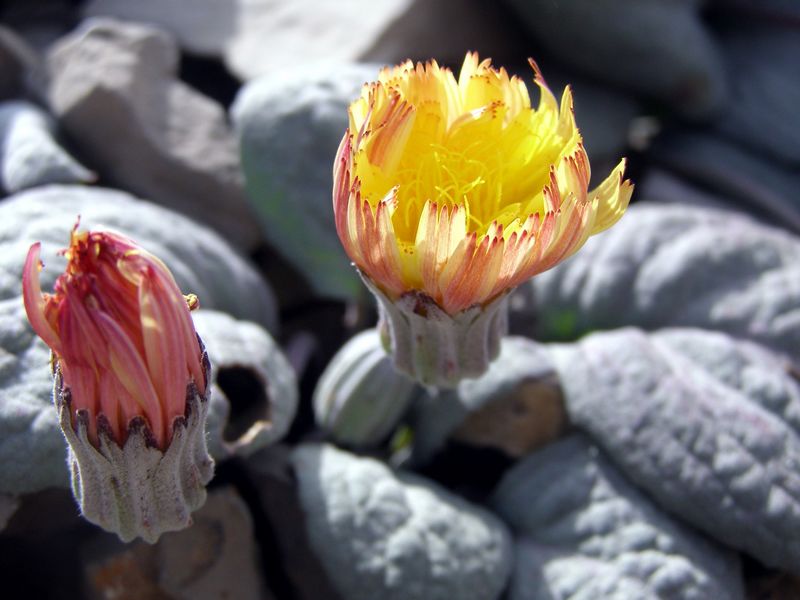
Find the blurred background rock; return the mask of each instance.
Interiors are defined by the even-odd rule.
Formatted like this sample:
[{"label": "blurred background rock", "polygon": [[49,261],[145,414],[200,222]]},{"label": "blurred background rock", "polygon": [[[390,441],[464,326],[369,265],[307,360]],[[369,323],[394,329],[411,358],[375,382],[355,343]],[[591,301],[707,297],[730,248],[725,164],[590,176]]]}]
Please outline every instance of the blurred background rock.
[{"label": "blurred background rock", "polygon": [[[361,464],[354,457],[296,444],[323,438],[312,408],[312,396],[323,370],[349,337],[374,323],[374,312],[336,238],[330,201],[332,160],[346,123],[346,106],[380,65],[433,58],[456,71],[469,49],[531,82],[527,58],[534,57],[557,96],[568,82],[575,91],[575,110],[594,171],[600,177],[622,156],[628,156],[635,203],[676,205],[653,221],[656,228],[667,213],[677,224],[681,207],[733,210],[795,235],[800,231],[800,3],[793,0],[399,0],[7,0],[0,5],[0,195],[0,204],[19,206],[21,192],[44,199],[55,193],[49,184],[70,184],[70,197],[107,206],[111,187],[202,222],[201,235],[181,224],[177,248],[199,248],[210,227],[230,244],[230,268],[214,266],[205,285],[224,297],[231,274],[253,270],[269,284],[262,307],[236,316],[260,321],[276,338],[298,378],[298,403],[241,401],[236,418],[268,423],[271,410],[283,412],[266,449],[243,452],[221,463],[207,509],[197,517],[199,528],[167,538],[155,548],[125,547],[78,519],[66,492],[54,488],[21,496],[0,488],[0,566],[13,570],[27,598],[78,598],[273,597],[285,600],[335,599],[347,574],[331,577],[329,555],[320,558],[297,526],[308,500],[309,473],[302,472],[298,492],[295,471],[313,455],[336,457],[335,465]],[[494,404],[480,400],[480,413],[466,418],[471,396],[465,387],[451,401],[452,427],[435,429],[437,454],[421,469],[424,475],[479,501],[487,498],[512,460],[551,439],[509,440],[507,423],[525,407],[552,403],[551,422],[536,424],[536,430],[562,435],[566,429],[562,395],[549,382],[524,375],[525,391]],[[761,282],[762,269],[753,270],[744,288],[771,290],[784,318],[784,338],[749,321],[734,333],[796,355],[786,340],[796,340],[797,281],[791,277]],[[0,275],[0,305],[8,331],[0,355],[26,357],[0,374],[29,369],[27,350],[18,347],[18,265],[6,261]],[[548,329],[533,323],[549,285],[582,268],[578,261],[533,286],[523,286],[513,300],[512,329],[530,335]],[[574,452],[564,460],[574,474],[591,471],[595,489],[611,489],[639,520],[652,509],[609,473],[603,455],[577,460]],[[744,559],[747,598],[799,598],[797,578]],[[248,378],[221,383],[236,413],[237,397],[264,396],[267,386],[254,365]],[[681,591],[700,594],[704,564],[726,564],[730,556],[702,543],[703,558]],[[586,323],[551,320],[547,326],[584,332],[607,325],[582,308]],[[402,465],[403,428],[374,454]],[[19,254],[26,228],[8,221],[2,242]],[[536,526],[515,544],[528,554],[549,530]],[[502,515],[516,505],[507,483],[495,500]],[[658,516],[652,528],[682,541],[684,533]],[[45,365],[41,381],[23,383],[38,396],[48,393]],[[56,472],[60,439],[49,439],[48,454]],[[230,303],[249,307],[255,296],[244,292]],[[510,597],[527,597],[517,573]],[[579,515],[586,495],[577,487],[572,492]],[[715,263],[712,240],[702,248],[712,269]],[[321,524],[313,540],[324,539],[333,522]],[[697,321],[715,326],[726,319],[717,309],[712,319]],[[658,324],[685,325],[680,319],[665,316]],[[196,582],[191,569],[204,573],[209,585]],[[70,211],[69,199],[57,202],[59,214]],[[414,460],[427,453],[419,436]],[[466,565],[450,564],[447,573],[462,573]],[[74,191],[79,186],[100,188],[95,194]],[[187,565],[176,557],[194,547]],[[129,573],[136,573],[141,587],[130,587]],[[15,382],[1,381],[0,390],[17,389]],[[732,584],[729,597],[741,597],[742,589]],[[197,250],[197,268],[210,262]],[[541,388],[549,393],[544,400],[529,390]],[[583,548],[571,560],[596,554]],[[652,326],[649,312],[636,324]],[[3,598],[17,598],[13,583]],[[581,294],[576,307],[592,302]],[[798,272],[787,262],[781,273]],[[454,586],[441,597],[457,597]]]}]

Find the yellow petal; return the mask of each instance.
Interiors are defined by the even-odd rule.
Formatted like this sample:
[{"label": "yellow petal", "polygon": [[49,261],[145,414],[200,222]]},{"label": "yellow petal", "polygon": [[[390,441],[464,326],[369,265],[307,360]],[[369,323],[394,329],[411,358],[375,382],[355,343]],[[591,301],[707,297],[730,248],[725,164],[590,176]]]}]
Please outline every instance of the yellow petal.
[{"label": "yellow petal", "polygon": [[599,233],[616,223],[624,213],[629,203],[633,190],[633,184],[628,180],[623,180],[626,160],[623,158],[604,181],[594,190],[588,196],[598,202],[597,215],[591,234]]}]

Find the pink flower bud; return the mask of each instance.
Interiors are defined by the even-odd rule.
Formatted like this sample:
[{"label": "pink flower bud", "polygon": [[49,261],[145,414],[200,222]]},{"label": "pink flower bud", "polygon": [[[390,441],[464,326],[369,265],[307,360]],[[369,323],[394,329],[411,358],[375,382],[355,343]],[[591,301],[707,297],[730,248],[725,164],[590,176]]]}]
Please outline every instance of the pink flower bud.
[{"label": "pink flower bud", "polygon": [[62,375],[64,387],[69,390],[73,420],[78,413],[87,415],[89,439],[97,446],[98,427],[103,428],[121,447],[125,443],[131,421],[143,418],[154,445],[163,450],[170,443],[174,420],[185,416],[188,384],[193,382],[201,396],[205,393],[206,381],[202,362],[203,354],[188,311],[198,304],[195,296],[183,296],[168,268],[157,258],[123,235],[107,232],[78,232],[76,225],[71,234],[70,245],[64,252],[68,262],[65,272],[58,277],[53,294],[42,294],[39,281],[40,261],[40,243],[33,244],[28,252],[23,275],[23,289],[26,312],[35,331],[52,350]]}]

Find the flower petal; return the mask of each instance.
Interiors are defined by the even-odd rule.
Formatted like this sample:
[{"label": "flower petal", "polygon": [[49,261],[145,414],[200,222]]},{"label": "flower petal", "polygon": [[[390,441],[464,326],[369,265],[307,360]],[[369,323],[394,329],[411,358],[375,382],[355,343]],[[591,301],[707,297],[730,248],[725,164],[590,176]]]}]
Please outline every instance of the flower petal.
[{"label": "flower petal", "polygon": [[27,316],[36,334],[57,354],[61,354],[61,343],[58,333],[52,326],[45,316],[45,301],[41,290],[39,273],[42,267],[40,256],[41,244],[38,242],[30,246],[23,269],[23,299]]},{"label": "flower petal", "polygon": [[624,213],[629,203],[633,190],[633,184],[628,180],[623,180],[626,160],[623,158],[604,181],[588,195],[598,202],[598,211],[597,218],[590,234],[598,233],[610,227],[618,221]]}]

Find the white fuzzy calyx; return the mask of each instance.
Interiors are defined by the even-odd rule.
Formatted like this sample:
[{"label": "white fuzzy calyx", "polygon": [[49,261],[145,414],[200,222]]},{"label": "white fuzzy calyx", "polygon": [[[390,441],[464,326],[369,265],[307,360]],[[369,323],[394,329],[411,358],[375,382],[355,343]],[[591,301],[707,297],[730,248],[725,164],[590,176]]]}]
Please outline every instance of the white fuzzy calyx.
[{"label": "white fuzzy calyx", "polygon": [[135,419],[130,423],[127,440],[121,448],[102,425],[98,427],[98,448],[88,439],[88,416],[79,410],[73,424],[69,389],[64,387],[60,371],[56,366],[54,389],[54,401],[58,410],[60,425],[69,447],[67,460],[70,469],[73,494],[85,519],[117,535],[126,543],[137,537],[154,544],[162,533],[184,529],[192,524],[191,513],[202,506],[206,499],[206,485],[213,476],[214,462],[208,453],[206,445],[205,424],[209,401],[210,385],[202,396],[193,382],[187,386],[187,407],[185,415],[174,419],[172,440],[164,451],[156,447],[144,419]]},{"label": "white fuzzy calyx", "polygon": [[499,353],[501,338],[507,333],[508,327],[507,291],[484,306],[475,305],[451,317],[429,297],[419,292],[408,292],[395,301],[391,300],[366,277],[362,278],[378,300],[380,319],[379,327],[385,347],[394,359],[395,367],[424,385],[431,387],[453,388],[463,379],[480,377]]}]

